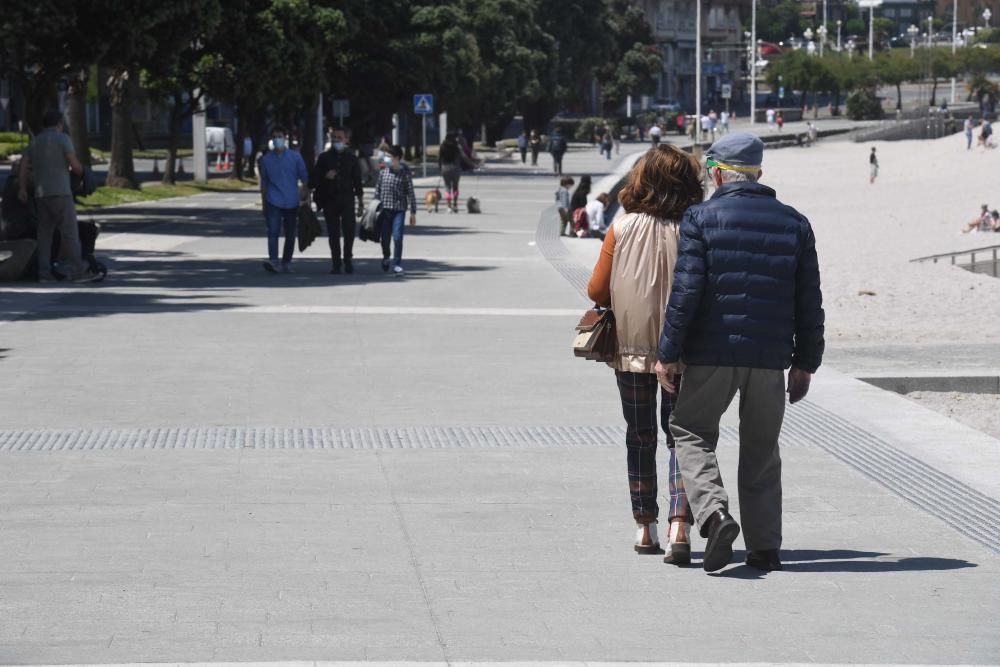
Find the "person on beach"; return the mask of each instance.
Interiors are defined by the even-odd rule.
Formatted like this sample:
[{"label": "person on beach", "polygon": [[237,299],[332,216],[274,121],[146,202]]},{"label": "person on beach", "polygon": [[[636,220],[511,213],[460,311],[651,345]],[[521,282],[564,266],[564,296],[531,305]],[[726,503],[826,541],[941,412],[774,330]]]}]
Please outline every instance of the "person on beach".
[{"label": "person on beach", "polygon": [[776,122],[778,131],[781,132],[783,129],[784,121],[783,112],[779,110],[776,115],[775,122]]},{"label": "person on beach", "polygon": [[569,190],[574,184],[573,178],[569,177],[563,177],[560,181],[560,186],[555,195],[555,199],[560,221],[560,236],[567,235],[572,231],[571,198]]},{"label": "person on beach", "polygon": [[[330,149],[320,154],[314,167],[310,184],[314,191],[314,200],[322,211],[327,225],[332,264],[331,274],[353,273],[353,250],[356,226],[356,213],[364,211],[363,198],[363,187],[359,160],[349,147],[350,133],[345,127],[334,127],[330,131],[331,142]],[[343,250],[341,246],[341,236],[343,240]]]},{"label": "person on beach", "polygon": [[720,115],[720,130],[722,134],[728,134],[729,130],[730,116],[730,112],[723,110]]},{"label": "person on beach", "polygon": [[[373,197],[381,202],[382,208],[379,219],[381,244],[383,257],[382,269],[385,274],[391,269],[395,275],[400,276],[405,272],[401,265],[406,209],[410,208],[410,225],[416,225],[417,204],[412,177],[409,167],[402,162],[403,150],[401,146],[395,145],[390,148],[388,161],[385,168],[380,170]],[[392,244],[392,259],[390,265],[390,240]]]},{"label": "person on beach", "polygon": [[876,148],[872,147],[869,159],[870,185],[874,183],[878,175],[879,168],[879,164],[876,152]]},{"label": "person on beach", "polygon": [[517,146],[521,156],[522,164],[525,164],[527,159],[527,153],[529,141],[526,132],[523,130],[517,138]]},{"label": "person on beach", "polygon": [[963,125],[963,131],[965,135],[967,143],[967,150],[971,150],[973,139],[973,130],[974,124],[972,115],[970,114],[964,122]]},{"label": "person on beach", "polygon": [[993,148],[995,145],[992,136],[992,127],[990,122],[984,117],[981,126],[978,144],[984,148]]},{"label": "person on beach", "polygon": [[990,212],[987,204],[982,204],[980,212],[978,216],[963,227],[962,233],[968,233],[972,231],[994,231],[994,220]]},{"label": "person on beach", "polygon": [[590,175],[585,175],[581,177],[579,184],[574,191],[571,198],[570,207],[570,211],[571,217],[576,218],[578,209],[584,209],[587,204],[592,185],[592,180]]},{"label": "person on beach", "polygon": [[[658,425],[665,432],[668,449],[669,526],[664,561],[679,565],[690,562],[690,530],[693,520],[674,452],[674,440],[668,426],[676,395],[658,387],[655,371],[658,339],[665,315],[663,306],[671,290],[677,253],[678,224],[688,207],[703,200],[700,165],[688,154],[668,143],[649,150],[631,170],[618,198],[625,213],[609,226],[588,287],[588,296],[599,305],[609,307],[615,313],[618,353],[610,365],[615,371],[626,427],[625,438],[628,481],[633,519],[636,525],[634,551],[648,555],[661,552],[657,524],[659,518],[657,460]],[[657,393],[661,396],[657,421]]]},{"label": "person on beach", "polygon": [[775,132],[775,127],[776,113],[773,108],[768,108],[766,111],[766,120],[768,127],[771,132]]},{"label": "person on beach", "polygon": [[784,414],[784,393],[792,404],[804,398],[824,353],[824,315],[814,234],[806,217],[777,200],[775,190],[759,184],[764,144],[757,136],[739,131],[719,139],[707,151],[706,165],[716,190],[708,201],[688,207],[680,224],[679,252],[655,368],[659,381],[668,392],[680,391],[669,423],[685,486],[701,535],[707,539],[702,567],[709,572],[719,570],[732,560],[732,547],[741,527],[729,513],[729,500],[722,481],[716,454],[720,420],[739,390],[739,499],[749,566],[766,571],[781,569],[782,515],[781,461],[778,442]]}]

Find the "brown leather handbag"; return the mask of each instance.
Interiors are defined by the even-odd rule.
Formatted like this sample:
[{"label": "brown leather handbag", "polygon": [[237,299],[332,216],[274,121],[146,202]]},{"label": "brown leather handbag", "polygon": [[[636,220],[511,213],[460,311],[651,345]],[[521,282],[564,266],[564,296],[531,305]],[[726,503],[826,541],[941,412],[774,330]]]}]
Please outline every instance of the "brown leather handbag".
[{"label": "brown leather handbag", "polygon": [[576,327],[577,335],[574,341],[573,346],[575,356],[598,362],[608,363],[613,361],[617,353],[617,339],[614,314],[611,309],[600,307],[596,306],[585,312]]}]

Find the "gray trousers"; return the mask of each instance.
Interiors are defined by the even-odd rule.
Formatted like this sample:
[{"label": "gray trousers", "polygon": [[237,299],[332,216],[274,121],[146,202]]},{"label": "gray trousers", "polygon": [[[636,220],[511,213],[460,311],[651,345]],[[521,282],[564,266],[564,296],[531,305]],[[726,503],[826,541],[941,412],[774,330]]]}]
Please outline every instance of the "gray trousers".
[{"label": "gray trousers", "polygon": [[720,508],[728,511],[729,501],[722,480],[716,453],[721,418],[739,390],[740,445],[738,483],[741,522],[746,547],[751,550],[779,549],[782,537],[782,509],[781,464],[778,441],[783,419],[785,402],[785,381],[783,371],[734,367],[690,366],[684,371],[678,398],[670,419],[670,428],[689,501],[703,536],[709,516]]},{"label": "gray trousers", "polygon": [[35,200],[38,222],[37,246],[39,269],[39,279],[48,279],[52,278],[51,263],[52,244],[54,232],[58,230],[61,236],[60,259],[61,270],[67,273],[70,278],[80,278],[84,273],[86,268],[82,260],[82,253],[74,201],[72,195],[64,196],[38,197]]}]

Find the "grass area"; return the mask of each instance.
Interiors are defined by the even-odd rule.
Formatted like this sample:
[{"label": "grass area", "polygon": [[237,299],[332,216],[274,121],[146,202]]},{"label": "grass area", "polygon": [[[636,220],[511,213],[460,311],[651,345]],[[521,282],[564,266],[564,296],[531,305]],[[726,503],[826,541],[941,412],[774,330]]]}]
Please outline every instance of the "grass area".
[{"label": "grass area", "polygon": [[[156,159],[165,160],[167,157],[167,149],[155,149],[139,150],[137,149],[133,151],[133,157],[137,159]],[[192,149],[178,149],[177,154],[178,157],[190,157],[194,154]]]},{"label": "grass area", "polygon": [[170,198],[182,197],[213,192],[230,192],[256,189],[258,183],[254,180],[241,181],[228,178],[210,179],[207,183],[201,184],[190,182],[171,185],[157,182],[148,183],[138,190],[118,188],[100,187],[91,195],[78,201],[81,208],[101,208],[136,202],[155,201]]},{"label": "grass area", "polygon": [[[0,160],[8,160],[11,155],[21,154],[28,143],[25,141],[0,141]],[[12,133],[0,133],[0,135],[14,134]],[[0,136],[0,140],[4,138],[4,136]]]}]

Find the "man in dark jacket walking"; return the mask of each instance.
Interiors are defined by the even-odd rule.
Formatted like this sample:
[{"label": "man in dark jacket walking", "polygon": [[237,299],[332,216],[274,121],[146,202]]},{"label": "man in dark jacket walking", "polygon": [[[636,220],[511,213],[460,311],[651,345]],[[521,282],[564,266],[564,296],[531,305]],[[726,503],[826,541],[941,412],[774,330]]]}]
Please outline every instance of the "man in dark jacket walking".
[{"label": "man in dark jacket walking", "polygon": [[679,254],[658,353],[657,373],[666,390],[675,392],[678,372],[684,372],[670,425],[687,493],[703,538],[707,538],[703,569],[718,571],[732,560],[732,546],[741,528],[731,516],[716,457],[720,419],[739,390],[740,450],[738,488],[748,565],[767,571],[781,569],[781,465],[778,442],[784,414],[785,370],[790,367],[787,384],[790,404],[801,400],[808,391],[810,379],[820,365],[824,348],[824,316],[814,235],[808,220],[794,209],[777,201],[774,190],[758,183],[763,153],[763,142],[749,133],[734,133],[719,139],[707,152],[707,167],[717,189],[712,199],[687,209],[680,227]]},{"label": "man in dark jacket walking", "polygon": [[[323,212],[327,224],[332,262],[331,274],[339,274],[342,270],[349,274],[354,272],[352,263],[357,211],[363,211],[363,188],[360,166],[357,158],[348,146],[349,133],[346,129],[338,127],[332,130],[332,148],[320,154],[313,170],[311,185],[315,192],[314,199]],[[340,237],[343,236],[343,260],[341,254]]]}]

